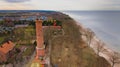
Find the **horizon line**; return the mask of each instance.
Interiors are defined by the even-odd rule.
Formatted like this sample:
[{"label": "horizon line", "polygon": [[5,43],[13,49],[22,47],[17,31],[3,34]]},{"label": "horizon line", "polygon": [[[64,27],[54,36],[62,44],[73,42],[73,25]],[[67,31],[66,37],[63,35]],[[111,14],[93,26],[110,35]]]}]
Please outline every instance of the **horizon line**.
[{"label": "horizon line", "polygon": [[[43,10],[41,9],[40,11],[120,11],[120,10]],[[10,9],[6,10],[8,9],[3,10],[5,9],[1,10],[0,11],[39,11],[38,9],[29,9],[31,10],[27,9],[22,9],[14,10],[12,9],[8,10]]]}]

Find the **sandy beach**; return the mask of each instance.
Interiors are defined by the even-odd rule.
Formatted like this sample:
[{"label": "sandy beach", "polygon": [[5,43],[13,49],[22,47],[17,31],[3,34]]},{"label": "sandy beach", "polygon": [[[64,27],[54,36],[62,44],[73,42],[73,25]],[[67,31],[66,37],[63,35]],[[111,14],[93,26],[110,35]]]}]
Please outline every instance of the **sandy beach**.
[{"label": "sandy beach", "polygon": [[[103,44],[104,46],[103,48],[105,49],[105,51],[100,52],[100,56],[103,57],[112,65],[111,61],[110,61],[110,58],[112,53],[113,55],[114,51],[106,46],[106,44],[103,42],[95,35],[91,41],[90,47],[95,51],[95,53],[97,53],[97,49],[96,49],[98,45],[98,43],[101,43],[99,45],[102,45]],[[86,42],[87,40],[86,36],[83,35],[82,38],[83,38],[83,40]],[[115,66],[114,67],[120,67],[120,64],[115,64]],[[83,27],[82,25],[79,24],[85,30],[86,28]],[[86,33],[84,31],[82,33]],[[78,24],[78,23],[77,23]],[[81,32],[81,31],[80,32]]]}]

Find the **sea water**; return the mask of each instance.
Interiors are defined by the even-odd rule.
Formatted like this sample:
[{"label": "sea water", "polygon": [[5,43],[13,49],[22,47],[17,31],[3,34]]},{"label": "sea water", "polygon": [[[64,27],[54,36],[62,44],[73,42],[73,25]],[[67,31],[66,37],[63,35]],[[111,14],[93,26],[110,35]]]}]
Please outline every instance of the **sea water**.
[{"label": "sea water", "polygon": [[103,41],[104,42],[105,42],[108,47],[118,52],[120,52],[120,11],[63,11],[63,13],[65,13],[72,17],[73,18],[79,23],[83,25],[84,27],[92,29],[95,33],[97,37]]}]

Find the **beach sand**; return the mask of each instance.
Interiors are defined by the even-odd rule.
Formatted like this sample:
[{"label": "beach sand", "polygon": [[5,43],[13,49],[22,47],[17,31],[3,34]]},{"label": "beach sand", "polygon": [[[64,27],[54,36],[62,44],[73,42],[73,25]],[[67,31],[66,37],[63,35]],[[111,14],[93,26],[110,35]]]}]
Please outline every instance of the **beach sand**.
[{"label": "beach sand", "polygon": [[[110,60],[111,54],[115,53],[114,52],[113,50],[107,47],[105,43],[104,43],[95,35],[91,41],[90,47],[96,52],[94,53],[97,53],[97,49],[96,49],[99,42],[100,44],[98,45],[102,45],[103,43],[104,47],[102,47],[106,50],[101,52],[100,51],[100,56],[103,57],[112,65],[111,61]],[[87,42],[87,40],[86,36],[82,35],[82,39],[86,42]],[[120,64],[115,64],[115,66],[113,67],[120,67]],[[82,25],[82,27],[83,27],[83,26]],[[85,31],[85,28],[84,29]],[[80,32],[81,32],[81,31],[80,30]],[[83,33],[84,33],[84,32],[83,31]]]}]

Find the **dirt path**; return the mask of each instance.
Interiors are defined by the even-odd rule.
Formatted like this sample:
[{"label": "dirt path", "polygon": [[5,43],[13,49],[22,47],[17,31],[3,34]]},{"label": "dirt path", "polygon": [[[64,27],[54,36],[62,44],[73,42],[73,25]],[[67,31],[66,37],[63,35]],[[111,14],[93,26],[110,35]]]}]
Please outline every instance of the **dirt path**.
[{"label": "dirt path", "polygon": [[24,67],[30,67],[31,63],[32,65],[32,60],[35,58],[36,52],[34,51],[33,55],[32,55],[30,60],[28,61],[30,62],[23,66]]}]

